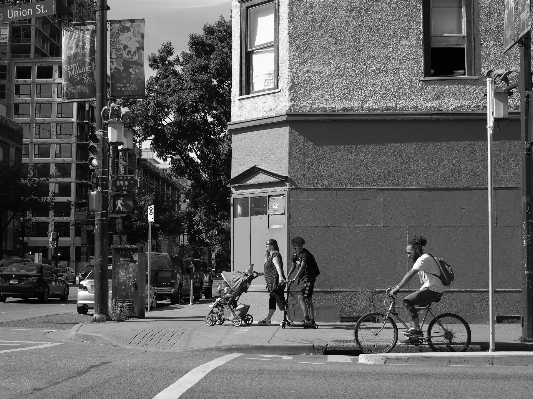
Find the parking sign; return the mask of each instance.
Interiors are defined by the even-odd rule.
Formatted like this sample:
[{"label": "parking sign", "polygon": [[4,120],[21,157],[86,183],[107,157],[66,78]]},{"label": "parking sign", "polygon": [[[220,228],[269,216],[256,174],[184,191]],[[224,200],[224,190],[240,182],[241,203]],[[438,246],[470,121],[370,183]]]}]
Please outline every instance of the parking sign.
[{"label": "parking sign", "polygon": [[148,222],[154,222],[155,212],[155,206],[153,205],[149,206],[148,207]]}]

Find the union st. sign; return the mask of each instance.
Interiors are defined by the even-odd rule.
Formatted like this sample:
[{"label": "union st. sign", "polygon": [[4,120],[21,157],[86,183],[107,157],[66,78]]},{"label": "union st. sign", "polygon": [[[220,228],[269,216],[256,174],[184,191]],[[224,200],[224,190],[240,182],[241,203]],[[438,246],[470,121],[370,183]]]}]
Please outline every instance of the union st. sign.
[{"label": "union st. sign", "polygon": [[43,1],[26,4],[22,4],[8,7],[0,8],[0,23],[9,22],[24,19],[26,19],[48,15],[52,15],[56,13],[56,0],[43,0]]}]

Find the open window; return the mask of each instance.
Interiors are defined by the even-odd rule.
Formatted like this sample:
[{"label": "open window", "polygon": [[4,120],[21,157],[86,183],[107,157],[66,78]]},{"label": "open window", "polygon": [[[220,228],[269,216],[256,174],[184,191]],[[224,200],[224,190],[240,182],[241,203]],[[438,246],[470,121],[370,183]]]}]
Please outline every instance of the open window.
[{"label": "open window", "polygon": [[423,0],[424,41],[424,77],[447,77],[470,76],[474,75],[473,68],[473,41],[472,0]]},{"label": "open window", "polygon": [[241,89],[243,95],[277,89],[278,84],[278,0],[252,0],[241,5]]}]

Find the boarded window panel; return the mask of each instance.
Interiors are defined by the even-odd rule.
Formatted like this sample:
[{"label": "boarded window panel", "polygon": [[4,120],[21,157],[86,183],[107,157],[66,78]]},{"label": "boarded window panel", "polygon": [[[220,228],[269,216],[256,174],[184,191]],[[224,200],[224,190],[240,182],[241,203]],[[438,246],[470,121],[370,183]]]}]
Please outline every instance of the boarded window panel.
[{"label": "boarded window panel", "polygon": [[236,218],[245,217],[249,217],[249,198],[235,198],[234,200],[233,217]]},{"label": "boarded window panel", "polygon": [[275,32],[274,17],[275,7],[273,2],[262,6],[249,9],[249,49],[251,49],[274,42]]},{"label": "boarded window panel", "polygon": [[267,213],[267,196],[260,196],[256,197],[251,197],[250,200],[251,201],[250,206],[250,216],[255,216],[266,215]]},{"label": "boarded window panel", "polygon": [[271,49],[259,50],[252,53],[251,58],[251,65],[250,69],[251,77],[251,91],[253,92],[271,89],[275,88],[275,81],[274,77],[275,69],[275,57],[274,48],[269,48]]}]

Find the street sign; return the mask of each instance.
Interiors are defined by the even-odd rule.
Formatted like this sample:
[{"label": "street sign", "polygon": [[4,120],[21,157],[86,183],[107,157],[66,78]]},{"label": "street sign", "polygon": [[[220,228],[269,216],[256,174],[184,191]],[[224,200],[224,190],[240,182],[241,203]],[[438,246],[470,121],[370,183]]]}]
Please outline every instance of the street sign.
[{"label": "street sign", "polygon": [[514,0],[505,0],[504,28],[504,52],[508,50],[514,43]]},{"label": "street sign", "polygon": [[519,18],[519,39],[529,32],[531,30],[530,9],[530,0],[519,0],[520,11]]},{"label": "street sign", "polygon": [[113,213],[119,214],[123,214],[132,213],[134,209],[135,203],[135,198],[133,194],[115,194],[113,197]]},{"label": "street sign", "polygon": [[114,176],[111,180],[111,188],[117,191],[134,191],[139,185],[139,180],[132,175],[120,175]]},{"label": "street sign", "polygon": [[149,206],[148,207],[148,222],[154,222],[155,216],[155,206],[153,205]]},{"label": "street sign", "polygon": [[1,8],[0,11],[0,23],[5,23],[18,20],[44,16],[47,15],[52,15],[56,13],[56,0],[42,0],[44,1],[30,3],[26,3],[9,7]]}]

